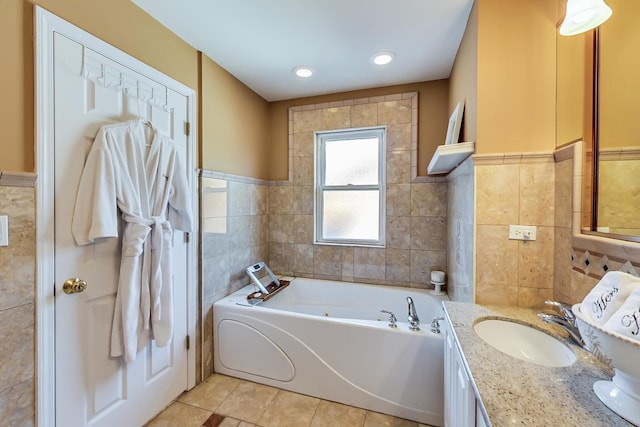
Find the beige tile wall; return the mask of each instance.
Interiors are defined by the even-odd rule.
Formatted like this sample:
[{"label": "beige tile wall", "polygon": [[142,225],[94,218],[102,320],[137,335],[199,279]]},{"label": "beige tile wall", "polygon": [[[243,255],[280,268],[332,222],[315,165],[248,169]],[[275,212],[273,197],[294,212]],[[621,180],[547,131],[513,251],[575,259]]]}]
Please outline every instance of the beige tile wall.
[{"label": "beige tile wall", "polygon": [[9,246],[0,247],[0,424],[25,426],[34,425],[35,421],[34,397],[35,359],[34,345],[35,299],[35,194],[33,186],[19,187],[0,185],[0,215],[7,215],[9,223]]},{"label": "beige tile wall", "polygon": [[[556,189],[557,197],[563,197],[555,205],[563,211],[562,218],[557,217],[557,233],[561,233],[562,243],[560,247],[556,246],[556,281],[554,290],[556,299],[571,303],[580,302],[586,295],[608,271],[620,270],[636,276],[640,276],[640,244],[631,242],[586,234],[582,232],[582,224],[588,221],[589,212],[585,212],[585,202],[590,199],[582,195],[591,191],[591,181],[588,177],[591,159],[588,152],[583,154],[583,143],[579,142],[556,152],[557,169]],[[636,161],[637,151],[624,149],[619,152],[605,152],[602,157],[606,163],[612,160],[621,171]],[[607,205],[604,208],[616,210],[617,201],[600,199],[598,203]],[[566,211],[572,211],[570,219],[566,219]],[[570,242],[567,248],[566,240]],[[622,185],[620,180],[617,185]],[[631,220],[626,224],[632,224]]]},{"label": "beige tile wall", "polygon": [[[445,270],[446,266],[447,187],[444,178],[417,177],[417,92],[394,95],[296,107],[290,109],[290,181],[269,187],[269,263],[272,269],[282,274],[349,281],[362,281],[370,283],[422,287],[430,286],[430,270]],[[314,131],[376,126],[387,125],[386,210],[386,248],[314,245],[313,238]]]},{"label": "beige tile wall", "polygon": [[[473,156],[475,165],[476,199],[476,254],[475,301],[480,304],[511,305],[525,307],[540,307],[544,301],[553,297],[554,270],[555,204],[555,162],[552,154],[527,153],[511,155]],[[508,230],[511,224],[532,225],[537,226],[537,239],[533,241],[508,240]]]},{"label": "beige tile wall", "polygon": [[212,304],[249,283],[245,268],[256,261],[268,259],[268,182],[207,171],[203,171],[200,184],[202,236],[201,257],[202,299],[202,353],[203,379],[213,373],[212,347],[213,331],[213,317]]},{"label": "beige tile wall", "polygon": [[[585,171],[582,141],[548,153],[502,154],[474,156],[447,176],[449,199],[448,262],[449,276],[449,298],[456,300],[472,302],[474,298],[460,293],[468,287],[459,288],[457,277],[462,273],[475,277],[475,302],[482,304],[517,305],[528,307],[542,306],[544,301],[551,298],[570,303],[579,302],[608,270],[621,270],[640,277],[640,244],[600,237],[586,239],[581,230],[584,207],[583,186]],[[510,241],[507,237],[509,224],[537,225],[538,239],[534,242]],[[470,251],[469,256],[473,261],[465,264],[464,250]],[[632,152],[625,161],[635,160]],[[468,237],[472,244],[460,243]],[[473,176],[467,177],[470,170]]]},{"label": "beige tile wall", "polygon": [[474,291],[473,282],[474,272],[473,268],[475,211],[474,206],[474,167],[472,158],[469,158],[447,175],[448,198],[447,247],[447,269],[448,273],[447,288],[448,295],[451,300],[472,303],[474,299]]},{"label": "beige tile wall", "polygon": [[572,279],[571,260],[572,244],[573,182],[574,163],[572,156],[561,155],[556,157],[555,172],[555,225],[554,248],[554,300],[573,303],[576,295],[575,283]]},{"label": "beige tile wall", "polygon": [[[277,274],[418,287],[429,287],[431,269],[446,270],[447,183],[444,178],[417,177],[417,93],[396,95],[298,107],[290,111],[289,180],[282,182],[268,182],[203,170],[200,184],[202,236],[202,251],[201,264],[202,284],[203,378],[212,374],[213,303],[250,282],[244,268],[257,261],[264,259]],[[313,130],[387,125],[387,192],[386,249],[345,246],[314,245],[313,240]]]}]

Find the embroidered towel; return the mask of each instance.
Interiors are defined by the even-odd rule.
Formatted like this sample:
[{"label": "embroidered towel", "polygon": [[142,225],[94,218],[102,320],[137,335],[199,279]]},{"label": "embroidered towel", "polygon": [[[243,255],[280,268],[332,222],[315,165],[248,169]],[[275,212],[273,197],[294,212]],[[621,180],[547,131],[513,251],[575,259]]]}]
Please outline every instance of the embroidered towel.
[{"label": "embroidered towel", "polygon": [[581,311],[591,319],[596,324],[602,326],[623,304],[633,289],[640,287],[640,278],[631,275],[620,271],[611,271],[606,273],[603,277],[584,299],[581,304]]},{"label": "embroidered towel", "polygon": [[609,319],[603,326],[604,329],[610,331],[626,336],[626,337],[640,341],[640,287],[633,290],[624,303]]}]

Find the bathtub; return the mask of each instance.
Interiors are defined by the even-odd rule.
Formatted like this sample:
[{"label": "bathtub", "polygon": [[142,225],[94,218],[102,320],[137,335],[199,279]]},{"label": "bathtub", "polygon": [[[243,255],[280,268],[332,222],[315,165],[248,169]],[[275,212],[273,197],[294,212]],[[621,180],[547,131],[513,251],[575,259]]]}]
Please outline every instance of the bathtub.
[{"label": "bathtub", "polygon": [[[443,425],[443,335],[430,332],[430,323],[435,316],[443,316],[442,297],[433,295],[427,290],[301,278],[294,278],[289,286],[267,301],[254,305],[248,303],[246,296],[257,289],[249,285],[214,304],[214,368],[216,372],[296,392],[437,426]],[[421,331],[410,331],[407,321],[407,295],[413,298],[421,324]],[[388,315],[381,313],[382,309],[394,312],[398,320],[396,329],[388,327]]]}]

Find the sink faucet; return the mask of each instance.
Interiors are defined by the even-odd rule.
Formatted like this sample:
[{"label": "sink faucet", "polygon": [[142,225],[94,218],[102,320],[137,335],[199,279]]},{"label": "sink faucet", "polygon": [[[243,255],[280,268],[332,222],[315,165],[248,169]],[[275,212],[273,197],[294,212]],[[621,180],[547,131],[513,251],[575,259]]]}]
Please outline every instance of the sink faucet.
[{"label": "sink faucet", "polygon": [[409,329],[413,331],[419,331],[420,329],[419,324],[420,326],[420,321],[416,311],[414,303],[411,297],[406,298],[408,305],[408,315]]},{"label": "sink faucet", "polygon": [[577,327],[575,314],[573,313],[569,304],[556,301],[545,301],[545,304],[557,308],[562,315],[554,313],[538,313],[537,315],[544,323],[553,323],[563,328],[576,343],[582,347],[586,346]]}]

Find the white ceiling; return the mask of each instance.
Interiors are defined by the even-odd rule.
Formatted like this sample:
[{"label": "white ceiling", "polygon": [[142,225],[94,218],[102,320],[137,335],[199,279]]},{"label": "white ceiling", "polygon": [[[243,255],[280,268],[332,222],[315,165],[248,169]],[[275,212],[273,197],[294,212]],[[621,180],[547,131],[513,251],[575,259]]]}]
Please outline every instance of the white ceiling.
[{"label": "white ceiling", "polygon": [[[448,78],[466,25],[473,0],[179,0],[131,0],[192,46],[210,58],[268,101],[275,101],[331,93]],[[370,57],[380,51],[393,51],[396,55],[395,61],[384,67],[371,64]],[[301,79],[291,72],[298,65],[311,66],[317,72],[311,79]]]}]

